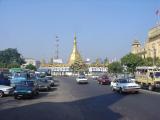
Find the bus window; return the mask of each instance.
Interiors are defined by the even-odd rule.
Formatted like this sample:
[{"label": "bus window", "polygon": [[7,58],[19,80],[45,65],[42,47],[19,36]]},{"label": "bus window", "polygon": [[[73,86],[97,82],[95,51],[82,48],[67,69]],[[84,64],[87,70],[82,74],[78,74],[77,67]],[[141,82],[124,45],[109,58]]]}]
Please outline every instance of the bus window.
[{"label": "bus window", "polygon": [[149,76],[153,79],[154,77],[153,73],[151,72]]}]

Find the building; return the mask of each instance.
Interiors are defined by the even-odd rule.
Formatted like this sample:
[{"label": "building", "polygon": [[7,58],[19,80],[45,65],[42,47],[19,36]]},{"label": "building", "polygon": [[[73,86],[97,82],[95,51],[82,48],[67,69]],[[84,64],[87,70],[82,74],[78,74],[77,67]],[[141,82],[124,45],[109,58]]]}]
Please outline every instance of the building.
[{"label": "building", "polygon": [[63,60],[59,58],[57,59],[53,59],[53,63],[55,63],[62,64],[63,62]]},{"label": "building", "polygon": [[146,57],[156,58],[156,57],[160,58],[160,25],[155,26],[154,28],[150,29],[148,33],[148,37],[143,47],[141,45],[139,41],[137,40],[134,41],[132,45],[132,48],[131,53],[135,54],[139,54],[139,55],[143,57],[141,58],[148,58]]},{"label": "building", "polygon": [[40,61],[38,61],[32,58],[25,58],[25,64],[22,65],[22,67],[25,67],[30,64],[34,65],[37,69],[38,68],[40,67]]}]

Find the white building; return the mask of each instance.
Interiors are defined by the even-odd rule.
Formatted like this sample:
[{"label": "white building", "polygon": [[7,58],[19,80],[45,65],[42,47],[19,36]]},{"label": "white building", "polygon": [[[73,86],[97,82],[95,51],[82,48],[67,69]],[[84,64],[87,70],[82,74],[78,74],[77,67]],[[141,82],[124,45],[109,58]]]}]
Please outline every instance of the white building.
[{"label": "white building", "polygon": [[40,61],[34,60],[36,59],[29,58],[25,58],[25,62],[27,62],[21,66],[24,67],[30,64],[32,64],[33,65],[37,67],[35,68],[39,68],[40,66]]},{"label": "white building", "polygon": [[61,59],[53,59],[53,63],[63,64],[61,63],[63,63],[63,60]]},{"label": "white building", "polygon": [[[50,69],[51,70],[51,74],[55,76],[66,76],[64,75],[69,76],[73,75],[73,72],[70,68],[70,67],[65,66],[67,67],[63,67],[57,66],[59,67],[53,66],[49,67],[40,67],[40,69]],[[88,75],[92,75],[105,73],[109,70],[105,67],[89,67],[88,70]]]}]

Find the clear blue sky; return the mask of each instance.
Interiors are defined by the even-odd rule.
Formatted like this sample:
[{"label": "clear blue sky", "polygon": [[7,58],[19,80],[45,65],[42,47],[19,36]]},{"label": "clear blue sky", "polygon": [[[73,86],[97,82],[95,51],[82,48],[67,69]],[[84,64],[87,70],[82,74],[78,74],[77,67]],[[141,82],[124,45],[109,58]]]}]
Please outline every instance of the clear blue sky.
[{"label": "clear blue sky", "polygon": [[76,32],[77,36],[78,46],[80,52],[83,58],[89,58],[93,60],[97,58],[105,58],[106,56],[111,59],[117,57],[115,58],[120,58],[129,52],[131,48],[131,44],[135,38],[140,40],[143,44],[147,38],[147,33],[149,29],[155,26],[157,18],[156,17],[155,12],[160,6],[160,0],[0,0],[0,50],[8,48],[17,48],[20,53],[25,57],[30,58],[34,58],[40,60],[44,58],[47,60],[53,56],[55,56],[55,36],[58,35],[60,39],[60,56],[66,62],[72,50],[74,34]]}]

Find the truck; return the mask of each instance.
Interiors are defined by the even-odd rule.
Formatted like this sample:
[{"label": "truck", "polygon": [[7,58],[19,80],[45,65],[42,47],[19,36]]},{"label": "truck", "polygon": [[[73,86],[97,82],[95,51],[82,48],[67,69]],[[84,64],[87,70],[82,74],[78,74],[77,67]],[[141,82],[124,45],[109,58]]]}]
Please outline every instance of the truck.
[{"label": "truck", "polygon": [[142,67],[137,67],[136,70],[135,75],[135,79],[136,83],[138,83],[141,87],[142,88],[146,88],[151,91],[156,89],[159,88],[160,88],[160,67],[154,66],[148,67],[150,66],[140,66]]}]

